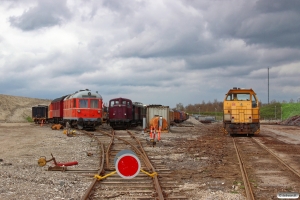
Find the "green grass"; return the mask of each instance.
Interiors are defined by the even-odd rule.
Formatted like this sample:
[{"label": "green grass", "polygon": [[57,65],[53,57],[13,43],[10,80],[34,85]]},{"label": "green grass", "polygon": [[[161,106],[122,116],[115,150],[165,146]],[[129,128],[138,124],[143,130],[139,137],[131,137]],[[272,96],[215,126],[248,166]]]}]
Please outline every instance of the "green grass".
[{"label": "green grass", "polygon": [[33,122],[33,119],[31,117],[27,116],[26,119],[28,122]]},{"label": "green grass", "polygon": [[300,103],[285,103],[287,104],[283,104],[282,111],[282,113],[283,119],[287,119],[288,118],[296,115],[300,115]]},{"label": "green grass", "polygon": [[[284,120],[296,115],[300,115],[300,103],[273,103],[271,104],[262,106],[260,109],[260,115],[261,119],[276,119],[280,120],[282,116],[282,120]],[[276,109],[275,107],[276,105]]]}]

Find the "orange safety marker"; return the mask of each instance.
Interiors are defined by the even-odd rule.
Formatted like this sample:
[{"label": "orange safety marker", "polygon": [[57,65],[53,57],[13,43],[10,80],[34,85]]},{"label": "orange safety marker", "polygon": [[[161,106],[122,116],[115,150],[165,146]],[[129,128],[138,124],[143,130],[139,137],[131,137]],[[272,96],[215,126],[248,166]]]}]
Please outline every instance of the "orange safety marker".
[{"label": "orange safety marker", "polygon": [[160,139],[161,133],[161,127],[159,127],[157,139],[160,140],[161,138]]},{"label": "orange safety marker", "polygon": [[150,139],[153,139],[153,131],[152,133],[153,129],[153,126],[151,126],[150,131]]}]

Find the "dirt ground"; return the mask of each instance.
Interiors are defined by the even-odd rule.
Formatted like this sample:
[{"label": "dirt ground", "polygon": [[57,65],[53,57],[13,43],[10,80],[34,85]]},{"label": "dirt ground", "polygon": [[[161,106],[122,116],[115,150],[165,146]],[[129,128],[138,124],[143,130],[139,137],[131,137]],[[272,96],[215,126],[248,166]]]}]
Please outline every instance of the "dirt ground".
[{"label": "dirt ground", "polygon": [[[87,156],[87,152],[95,152],[91,139],[85,136],[71,137],[64,135],[62,130],[52,130],[48,125],[41,126],[30,123],[0,123],[0,199],[80,199],[91,182],[92,177],[78,173],[58,172],[53,172],[47,171],[47,167],[53,166],[53,162],[48,162],[46,167],[39,167],[37,161],[41,156],[45,156],[47,160],[51,158],[51,152],[58,162],[78,161],[78,165],[70,167],[68,169],[97,169],[98,159],[96,156]],[[199,129],[203,126],[199,123],[198,127],[183,127],[173,128],[175,133],[168,133],[163,135],[164,139],[155,148],[147,148],[153,151],[158,151],[167,166],[174,171],[174,175],[181,181],[181,191],[191,199],[245,199],[242,195],[228,191],[224,186],[227,185],[232,186],[230,182],[228,184],[218,180],[201,180],[198,175],[203,173],[200,168],[203,166],[209,167],[208,161],[212,158],[197,155],[193,156],[185,152],[186,145],[186,141],[194,141],[200,134]],[[183,172],[182,176],[178,176],[177,171]],[[140,138],[146,138],[139,133]],[[211,190],[206,188],[211,186]],[[193,134],[197,132],[197,136]]]},{"label": "dirt ground", "polygon": [[[78,161],[78,165],[68,168],[73,169],[96,170],[98,165],[97,150],[92,140],[86,136],[68,137],[60,130],[53,130],[47,125],[41,126],[31,123],[26,123],[26,117],[31,116],[31,107],[41,104],[48,105],[51,100],[44,100],[4,95],[0,95],[0,200],[23,199],[37,200],[62,199],[75,200],[80,199],[90,184],[93,173],[88,174],[69,172],[59,172],[47,171],[48,166],[53,166],[53,161],[48,162],[46,166],[38,167],[38,159],[43,156],[49,161],[52,153],[58,162]],[[220,200],[245,199],[245,192],[237,158],[231,136],[224,136],[221,130],[222,123],[203,124],[192,118],[183,123],[189,127],[171,127],[171,132],[162,135],[162,139],[154,148],[147,147],[147,151],[155,151],[163,160],[165,165],[172,170],[172,174],[180,184],[180,191],[190,199],[199,200],[197,199]],[[300,126],[262,125],[259,138],[266,146],[271,147],[278,155],[291,163],[294,168],[300,172]],[[274,178],[265,176],[269,171],[266,163],[259,159],[259,152],[255,155],[251,155],[252,158],[257,158],[257,160],[248,160],[251,166],[247,169],[258,169],[250,171],[257,177],[252,178],[252,184],[258,192],[263,192],[280,178],[282,182],[292,180],[288,178],[278,176],[277,171]],[[262,196],[256,199],[277,199],[276,196],[278,188],[269,191],[268,196]],[[134,130],[138,137],[146,140],[147,135],[142,135],[140,129]],[[300,192],[295,184],[285,190]],[[249,148],[254,148],[250,144]],[[94,153],[91,157],[90,152]]]},{"label": "dirt ground", "polygon": [[[47,125],[41,126],[30,123],[0,123],[0,199],[67,199],[71,200],[80,199],[91,182],[92,175],[85,175],[81,173],[59,172],[53,172],[47,171],[47,167],[52,166],[54,162],[50,162],[44,167],[39,167],[37,161],[41,156],[45,156],[47,160],[51,158],[51,152],[58,162],[78,161],[78,165],[70,167],[68,169],[88,169],[92,170],[97,169],[98,160],[96,156],[88,156],[88,152],[96,152],[95,147],[90,138],[84,136],[72,137],[67,137],[62,130],[53,130]],[[150,151],[156,151],[158,155],[164,160],[164,164],[171,169],[174,176],[181,184],[180,191],[190,199],[245,199],[244,190],[238,164],[233,146],[231,137],[223,135],[221,131],[221,123],[203,124],[192,118],[184,123],[194,126],[184,127],[171,127],[171,133],[162,134],[162,139],[154,148],[146,147]],[[300,127],[262,126],[262,134],[270,137],[274,137],[292,145],[300,143]],[[134,132],[140,137],[146,139],[138,130]]]}]

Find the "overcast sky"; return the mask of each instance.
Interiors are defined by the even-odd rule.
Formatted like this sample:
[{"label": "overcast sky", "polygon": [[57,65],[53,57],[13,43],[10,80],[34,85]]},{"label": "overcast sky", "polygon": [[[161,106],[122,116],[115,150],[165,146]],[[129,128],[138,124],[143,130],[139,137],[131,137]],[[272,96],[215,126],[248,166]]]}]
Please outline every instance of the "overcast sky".
[{"label": "overcast sky", "polygon": [[162,0],[156,1],[134,0],[0,0],[0,94],[48,99],[52,99],[86,88],[101,93],[105,103],[116,97],[123,97],[147,104],[158,104],[167,105],[173,108],[178,103],[185,105],[217,100],[222,102],[225,95],[231,87],[253,88],[263,103],[268,103],[268,66],[270,79],[270,101],[274,99],[279,101],[292,99],[297,100],[300,96],[300,0]]}]

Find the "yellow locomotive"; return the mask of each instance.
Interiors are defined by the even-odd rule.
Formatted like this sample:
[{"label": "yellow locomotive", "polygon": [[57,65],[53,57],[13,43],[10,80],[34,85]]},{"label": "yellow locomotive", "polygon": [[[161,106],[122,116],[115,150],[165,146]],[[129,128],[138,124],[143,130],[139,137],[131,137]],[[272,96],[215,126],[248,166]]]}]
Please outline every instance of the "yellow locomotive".
[{"label": "yellow locomotive", "polygon": [[234,135],[238,134],[249,135],[259,134],[260,130],[260,117],[259,104],[258,99],[255,93],[252,89],[245,89],[239,88],[234,87],[234,88],[229,90],[225,97],[223,104],[223,129],[226,134]]}]

